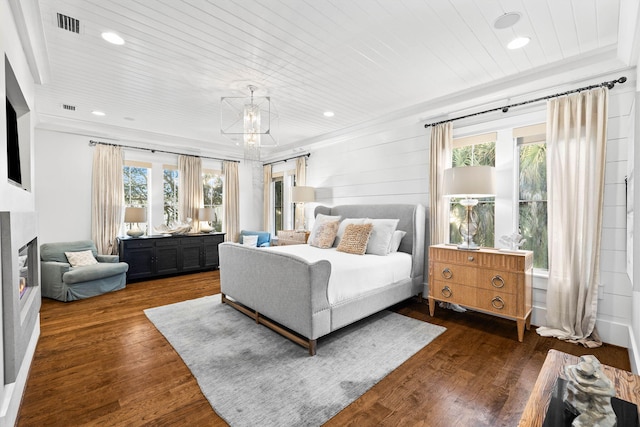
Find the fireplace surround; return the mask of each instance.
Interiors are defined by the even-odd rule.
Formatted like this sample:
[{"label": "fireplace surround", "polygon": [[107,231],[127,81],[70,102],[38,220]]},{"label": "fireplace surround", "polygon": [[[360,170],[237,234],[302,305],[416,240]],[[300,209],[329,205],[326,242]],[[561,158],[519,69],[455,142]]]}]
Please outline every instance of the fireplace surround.
[{"label": "fireplace surround", "polygon": [[[26,353],[27,348],[37,321],[41,304],[38,239],[37,234],[37,217],[35,212],[0,212],[0,262],[2,274],[4,357],[4,383],[9,384],[15,382]],[[27,285],[22,293],[20,289],[21,281]]]}]

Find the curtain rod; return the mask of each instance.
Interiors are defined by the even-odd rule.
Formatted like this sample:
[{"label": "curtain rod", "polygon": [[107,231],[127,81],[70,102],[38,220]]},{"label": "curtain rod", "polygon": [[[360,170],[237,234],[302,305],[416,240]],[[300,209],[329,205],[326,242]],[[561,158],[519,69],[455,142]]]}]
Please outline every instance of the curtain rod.
[{"label": "curtain rod", "polygon": [[307,154],[303,154],[296,156],[284,159],[266,163],[262,164],[265,165],[271,165],[283,162],[287,162],[289,160],[296,159],[302,157],[310,157],[311,154],[309,153],[305,153]]},{"label": "curtain rod", "polygon": [[424,127],[427,128],[433,126],[479,115],[496,111],[501,111],[504,113],[508,112],[510,108],[550,99],[570,94],[605,86],[609,89],[613,89],[616,83],[620,83],[621,84],[626,82],[627,78],[624,76],[618,79],[604,82],[588,86],[538,98],[517,103],[495,108],[458,117],[433,123],[425,124]]},{"label": "curtain rod", "polygon": [[139,150],[145,151],[149,151],[153,153],[157,152],[162,153],[178,155],[185,155],[197,157],[214,160],[234,162],[239,163],[239,161],[205,156],[180,153],[156,149],[124,145],[98,141],[90,140],[89,142],[89,146],[94,146],[99,144],[103,145],[107,145]]}]

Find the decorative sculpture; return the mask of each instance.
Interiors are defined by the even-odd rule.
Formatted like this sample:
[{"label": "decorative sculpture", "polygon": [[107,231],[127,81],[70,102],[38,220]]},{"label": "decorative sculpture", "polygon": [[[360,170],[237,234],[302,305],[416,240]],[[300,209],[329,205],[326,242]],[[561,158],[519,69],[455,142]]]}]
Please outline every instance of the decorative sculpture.
[{"label": "decorative sculpture", "polygon": [[568,381],[565,395],[563,399],[569,410],[578,416],[572,422],[572,427],[615,427],[617,423],[616,415],[611,404],[611,397],[616,395],[615,388],[612,381],[604,374],[600,363],[594,355],[580,356],[580,362],[576,365],[565,366],[564,371]]},{"label": "decorative sculpture", "polygon": [[188,233],[192,227],[192,219],[187,217],[186,221],[181,222],[177,221],[172,222],[168,225],[162,224],[158,226],[154,226],[154,231],[159,234],[179,235]]},{"label": "decorative sculpture", "polygon": [[498,241],[508,246],[507,249],[515,251],[519,249],[526,241],[526,239],[522,239],[522,235],[517,233],[513,233],[510,235],[503,235]]}]

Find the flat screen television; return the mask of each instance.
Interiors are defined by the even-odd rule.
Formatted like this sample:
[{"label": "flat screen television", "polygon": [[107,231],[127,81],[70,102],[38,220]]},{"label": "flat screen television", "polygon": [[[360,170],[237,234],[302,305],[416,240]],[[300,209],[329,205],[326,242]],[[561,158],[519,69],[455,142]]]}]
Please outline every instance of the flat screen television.
[{"label": "flat screen television", "polygon": [[6,98],[6,117],[7,139],[7,147],[8,179],[22,187],[22,179],[19,141],[17,115],[16,112],[8,98]]}]

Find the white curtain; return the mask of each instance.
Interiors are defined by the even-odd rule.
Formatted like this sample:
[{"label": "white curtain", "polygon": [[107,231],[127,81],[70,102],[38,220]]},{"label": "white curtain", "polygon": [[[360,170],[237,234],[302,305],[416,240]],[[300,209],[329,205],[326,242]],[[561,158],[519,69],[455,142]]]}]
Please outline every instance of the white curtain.
[{"label": "white curtain", "polygon": [[600,252],[606,148],[608,89],[600,88],[550,100],[547,107],[547,180],[548,202],[549,270],[547,292],[547,326],[538,328],[537,332],[543,336],[553,336],[590,347],[600,346],[601,342],[595,329],[599,278]]},{"label": "white curtain", "polygon": [[237,242],[239,235],[239,180],[238,163],[231,161],[223,161],[224,187],[223,191],[224,207],[224,227],[226,235],[225,238],[226,241]]},{"label": "white curtain", "polygon": [[[296,158],[296,166],[295,170],[296,178],[295,180],[296,186],[306,186],[306,172],[307,160],[306,156]],[[303,229],[306,222],[305,219],[305,203],[295,203],[294,220],[294,225],[295,229]]]},{"label": "white curtain", "polygon": [[198,214],[199,208],[203,206],[202,159],[194,156],[178,155],[179,184],[178,190],[179,200],[179,212],[181,217],[181,221],[186,221],[188,217],[192,219],[192,232],[199,232],[200,228],[200,224],[198,220]]},{"label": "white curtain", "polygon": [[99,254],[117,254],[117,244],[116,239],[123,220],[124,193],[123,180],[123,155],[121,147],[101,144],[97,144],[95,148],[93,159],[92,192],[92,239],[96,245]]},{"label": "white curtain", "polygon": [[444,170],[451,167],[452,163],[453,127],[451,122],[445,123],[433,126],[431,130],[430,155],[430,187],[429,191],[430,199],[430,213],[429,217],[430,237],[430,245],[434,244],[447,243],[449,235],[449,220],[450,210],[448,199],[444,198],[444,191],[443,187],[444,175]]},{"label": "white curtain", "polygon": [[271,192],[272,170],[272,165],[268,164],[263,166],[263,230],[270,231],[271,207]]}]

